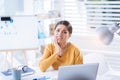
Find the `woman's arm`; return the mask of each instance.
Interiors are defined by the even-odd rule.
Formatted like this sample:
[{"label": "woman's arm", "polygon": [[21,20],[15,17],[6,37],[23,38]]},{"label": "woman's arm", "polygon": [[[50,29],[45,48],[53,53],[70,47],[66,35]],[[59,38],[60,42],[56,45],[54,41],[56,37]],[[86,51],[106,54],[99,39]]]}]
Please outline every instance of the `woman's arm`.
[{"label": "woman's arm", "polygon": [[56,61],[57,57],[58,57],[56,53],[52,53],[53,51],[52,52],[52,48],[49,44],[48,47],[47,45],[44,51],[44,53],[41,60],[40,59],[39,66],[41,71],[44,72]]}]

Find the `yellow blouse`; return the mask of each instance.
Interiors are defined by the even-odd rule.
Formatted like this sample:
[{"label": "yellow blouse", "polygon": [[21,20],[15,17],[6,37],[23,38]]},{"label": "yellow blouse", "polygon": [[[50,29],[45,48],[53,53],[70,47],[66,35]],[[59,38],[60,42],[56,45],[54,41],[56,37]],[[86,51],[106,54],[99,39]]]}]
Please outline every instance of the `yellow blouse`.
[{"label": "yellow blouse", "polygon": [[83,57],[78,48],[71,43],[70,42],[68,47],[62,56],[60,57],[55,53],[56,51],[55,52],[55,47],[53,43],[49,44],[48,44],[45,49],[44,52],[44,53],[41,60],[40,59],[39,66],[41,71],[43,72],[47,71],[45,70],[51,66],[52,66],[54,70],[57,70],[59,66],[66,65],[81,64],[83,64]]}]

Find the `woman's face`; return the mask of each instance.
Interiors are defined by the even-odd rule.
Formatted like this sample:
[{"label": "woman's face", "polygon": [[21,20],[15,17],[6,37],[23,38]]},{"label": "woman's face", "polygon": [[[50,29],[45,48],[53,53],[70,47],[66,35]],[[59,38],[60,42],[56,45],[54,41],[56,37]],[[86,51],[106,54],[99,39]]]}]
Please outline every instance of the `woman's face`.
[{"label": "woman's face", "polygon": [[56,41],[58,42],[56,43],[65,43],[71,35],[67,29],[65,25],[59,24],[56,28],[54,32],[54,36]]}]

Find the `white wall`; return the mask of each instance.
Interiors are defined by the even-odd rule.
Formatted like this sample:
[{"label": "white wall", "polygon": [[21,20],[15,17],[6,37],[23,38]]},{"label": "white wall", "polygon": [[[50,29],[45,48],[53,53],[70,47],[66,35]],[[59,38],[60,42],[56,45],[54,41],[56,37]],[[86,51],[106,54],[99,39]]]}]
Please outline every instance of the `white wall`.
[{"label": "white wall", "polygon": [[24,4],[23,0],[4,0],[4,7],[5,13],[2,15],[14,15],[19,12],[23,12],[24,8],[23,2]]}]

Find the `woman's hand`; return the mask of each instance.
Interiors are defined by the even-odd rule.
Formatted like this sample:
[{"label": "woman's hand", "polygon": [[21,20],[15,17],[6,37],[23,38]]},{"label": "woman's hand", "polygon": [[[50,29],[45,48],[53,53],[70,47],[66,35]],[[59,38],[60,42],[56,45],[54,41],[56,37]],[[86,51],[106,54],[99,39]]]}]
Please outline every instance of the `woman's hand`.
[{"label": "woman's hand", "polygon": [[55,44],[56,53],[58,56],[62,56],[66,50],[68,46],[68,44],[66,43],[59,43],[56,37],[54,37],[54,46]]},{"label": "woman's hand", "polygon": [[56,51],[56,53],[58,56],[62,56],[63,52],[62,48],[59,46],[59,44],[56,39],[55,39],[54,43]]}]

